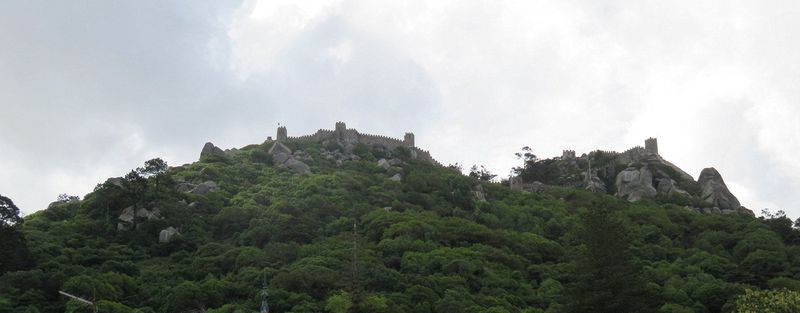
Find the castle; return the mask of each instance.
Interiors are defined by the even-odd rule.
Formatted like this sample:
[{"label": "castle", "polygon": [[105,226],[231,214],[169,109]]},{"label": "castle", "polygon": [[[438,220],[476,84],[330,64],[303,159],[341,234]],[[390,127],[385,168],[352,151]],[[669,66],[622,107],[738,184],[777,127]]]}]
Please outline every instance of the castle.
[{"label": "castle", "polygon": [[[651,157],[659,157],[657,138],[650,137],[650,138],[645,139],[645,146],[635,146],[622,152],[598,150],[590,152],[589,155],[600,153],[619,156],[624,163],[638,162],[639,161]],[[563,160],[568,160],[577,158],[574,150],[563,150],[561,158]]]},{"label": "castle", "polygon": [[354,129],[347,129],[345,122],[336,122],[334,130],[319,129],[313,134],[296,137],[288,136],[287,128],[284,126],[277,127],[276,141],[283,142],[301,141],[310,142],[319,142],[327,140],[335,140],[344,144],[363,144],[369,146],[381,146],[387,149],[392,150],[398,147],[405,147],[411,152],[412,158],[427,161],[438,166],[442,166],[439,162],[432,158],[429,151],[421,149],[415,146],[415,140],[413,132],[406,132],[402,140],[395,138],[386,136],[361,133]]}]

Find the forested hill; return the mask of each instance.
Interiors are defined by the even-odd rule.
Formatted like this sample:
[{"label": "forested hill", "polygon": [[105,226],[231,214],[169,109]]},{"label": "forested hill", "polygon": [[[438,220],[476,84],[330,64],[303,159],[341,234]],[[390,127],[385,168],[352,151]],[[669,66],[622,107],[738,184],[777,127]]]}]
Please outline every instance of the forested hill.
[{"label": "forested hill", "polygon": [[158,158],[120,178],[110,179],[82,199],[67,197],[13,225],[3,225],[3,260],[0,281],[0,312],[92,312],[92,307],[58,294],[59,290],[96,302],[99,312],[258,312],[264,299],[272,312],[728,312],[768,296],[790,301],[797,293],[782,291],[762,294],[748,290],[800,290],[800,231],[782,214],[758,218],[742,214],[704,214],[667,201],[645,199],[632,203],[607,194],[587,192],[581,188],[554,187],[531,193],[512,190],[506,185],[482,181],[490,175],[463,176],[459,171],[414,158],[414,152],[403,146],[392,149],[358,144],[347,146],[332,142],[268,142],[225,153],[211,144],[196,163],[169,168]]}]

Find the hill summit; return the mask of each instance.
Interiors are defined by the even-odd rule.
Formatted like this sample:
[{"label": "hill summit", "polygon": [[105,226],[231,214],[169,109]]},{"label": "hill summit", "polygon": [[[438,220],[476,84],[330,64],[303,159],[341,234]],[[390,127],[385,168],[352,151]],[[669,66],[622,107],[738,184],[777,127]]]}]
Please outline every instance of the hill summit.
[{"label": "hill summit", "polygon": [[[463,173],[454,166],[443,166],[415,144],[413,134],[407,132],[402,139],[361,133],[338,122],[334,130],[320,130],[307,136],[291,137],[284,126],[264,142],[227,150],[206,143],[197,162],[171,167],[162,159],[154,159],[120,177],[110,178],[82,198],[64,195],[45,209],[0,229],[0,312],[228,313],[261,312],[481,313],[638,312],[730,312],[762,297],[762,289],[776,290],[767,294],[778,298],[800,289],[800,232],[785,215],[778,213],[755,218],[747,214],[706,214],[727,212],[738,205],[715,170],[705,170],[697,181],[662,159],[654,145],[621,153],[595,151],[579,157],[570,152],[558,158],[540,160],[528,152],[517,176],[503,183],[492,181],[491,173]],[[12,213],[10,199],[1,198],[0,208]]]}]

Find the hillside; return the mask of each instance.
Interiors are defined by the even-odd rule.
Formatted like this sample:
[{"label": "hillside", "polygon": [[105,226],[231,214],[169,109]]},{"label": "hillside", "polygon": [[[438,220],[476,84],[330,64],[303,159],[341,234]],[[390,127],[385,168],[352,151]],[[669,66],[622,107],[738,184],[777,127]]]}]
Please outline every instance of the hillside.
[{"label": "hillside", "polygon": [[[19,226],[26,239],[30,258],[0,276],[0,312],[91,312],[91,307],[57,294],[59,290],[96,301],[100,312],[257,312],[266,299],[270,312],[584,312],[589,308],[595,312],[732,312],[737,297],[749,290],[786,288],[800,291],[800,231],[781,213],[757,219],[738,207],[732,210],[743,214],[715,214],[691,208],[720,208],[719,196],[708,201],[701,182],[675,179],[677,174],[654,162],[618,165],[607,174],[597,175],[619,161],[594,158],[589,181],[604,181],[605,193],[587,190],[575,173],[585,173],[580,158],[574,158],[574,169],[551,174],[546,188],[531,189],[535,176],[517,183],[528,185],[517,188],[464,175],[454,168],[441,166],[427,151],[415,147],[413,134],[406,134],[403,140],[359,133],[340,124],[333,130],[321,130],[309,136],[289,137],[285,128],[279,128],[276,139],[226,151],[206,143],[197,162],[169,168],[157,158],[122,177],[109,179],[82,199],[65,198],[26,218]],[[655,172],[659,168],[677,191],[631,199],[609,183],[630,167]]]}]

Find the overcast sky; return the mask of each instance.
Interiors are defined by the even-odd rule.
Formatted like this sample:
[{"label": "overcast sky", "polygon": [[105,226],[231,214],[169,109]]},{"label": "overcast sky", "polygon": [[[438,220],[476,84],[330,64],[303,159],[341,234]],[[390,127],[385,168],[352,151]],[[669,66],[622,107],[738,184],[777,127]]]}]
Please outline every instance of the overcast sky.
[{"label": "overcast sky", "polygon": [[558,156],[562,149],[574,149],[580,154],[596,149],[621,150],[658,136],[661,155],[696,177],[704,167],[716,167],[741,203],[758,213],[762,208],[783,209],[796,219],[800,214],[800,36],[800,1],[408,1],[346,0],[217,2],[181,1],[86,1],[0,1],[0,193],[13,199],[26,214],[45,208],[60,192],[82,196],[110,176],[120,176],[156,156],[176,165],[195,161],[206,140],[224,148],[239,147],[273,137],[278,123],[287,125],[290,135],[308,134],[319,128],[331,128],[338,119],[361,131],[400,137],[407,131],[415,132],[417,145],[428,150],[442,163],[482,164],[504,177],[518,162],[513,154],[527,144],[540,157]]}]

